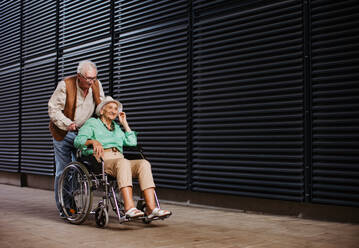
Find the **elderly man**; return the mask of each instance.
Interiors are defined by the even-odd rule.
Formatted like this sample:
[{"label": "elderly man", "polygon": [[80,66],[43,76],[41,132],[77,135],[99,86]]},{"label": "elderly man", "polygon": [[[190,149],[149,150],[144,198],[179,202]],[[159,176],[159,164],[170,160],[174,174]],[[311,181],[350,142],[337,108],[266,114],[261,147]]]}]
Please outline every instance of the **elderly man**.
[{"label": "elderly man", "polygon": [[97,68],[95,64],[88,60],[80,62],[77,69],[77,75],[68,77],[58,83],[57,87],[50,99],[48,103],[48,111],[50,118],[50,123],[49,127],[53,138],[54,152],[55,156],[56,172],[54,188],[55,188],[55,199],[57,207],[61,213],[60,206],[57,194],[58,180],[66,164],[75,160],[75,149],[73,144],[77,131],[93,114],[96,106],[101,103],[104,97],[103,87],[97,77]]}]

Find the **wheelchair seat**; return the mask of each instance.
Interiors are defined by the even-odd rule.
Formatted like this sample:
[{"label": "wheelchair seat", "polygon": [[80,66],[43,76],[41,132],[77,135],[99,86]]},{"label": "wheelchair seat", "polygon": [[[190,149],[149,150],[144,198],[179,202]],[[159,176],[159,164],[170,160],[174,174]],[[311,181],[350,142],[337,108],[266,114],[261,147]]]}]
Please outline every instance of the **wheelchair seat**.
[{"label": "wheelchair seat", "polygon": [[116,181],[117,183],[116,179],[117,178],[111,175],[106,173],[107,177],[109,181]]},{"label": "wheelchair seat", "polygon": [[90,156],[81,156],[77,157],[77,161],[82,163],[83,164],[84,164],[87,169],[89,173],[93,173],[98,174],[102,173],[102,163],[97,161],[97,159],[92,155],[88,155]]}]

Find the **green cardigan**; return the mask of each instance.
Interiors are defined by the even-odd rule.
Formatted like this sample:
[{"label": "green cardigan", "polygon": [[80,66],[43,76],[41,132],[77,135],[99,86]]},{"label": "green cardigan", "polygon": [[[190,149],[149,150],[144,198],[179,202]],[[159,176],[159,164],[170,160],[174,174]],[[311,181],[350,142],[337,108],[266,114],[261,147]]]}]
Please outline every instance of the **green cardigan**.
[{"label": "green cardigan", "polygon": [[98,118],[91,118],[85,122],[85,123],[80,129],[77,136],[74,141],[74,146],[77,148],[82,150],[82,155],[87,156],[93,154],[93,149],[87,149],[87,146],[85,144],[87,140],[95,140],[99,141],[102,145],[104,149],[115,147],[123,154],[123,146],[137,146],[137,135],[135,131],[127,132],[123,132],[119,125],[113,121],[114,129],[113,131],[109,131],[102,121]]}]

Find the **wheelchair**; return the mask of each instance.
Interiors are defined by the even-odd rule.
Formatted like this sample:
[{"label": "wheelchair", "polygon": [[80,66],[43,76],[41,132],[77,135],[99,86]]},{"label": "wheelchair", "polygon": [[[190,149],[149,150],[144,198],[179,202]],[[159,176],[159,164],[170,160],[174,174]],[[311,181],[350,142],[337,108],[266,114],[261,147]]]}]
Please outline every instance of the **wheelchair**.
[{"label": "wheelchair", "polygon": [[[96,225],[99,227],[107,227],[109,220],[109,209],[112,209],[120,223],[131,221],[141,221],[146,224],[148,224],[155,220],[164,219],[169,216],[148,219],[146,215],[142,217],[132,219],[126,216],[124,206],[123,200],[121,199],[116,178],[105,173],[104,162],[99,163],[94,159],[84,159],[79,151],[76,153],[77,161],[69,163],[64,169],[62,174],[59,179],[58,196],[62,211],[66,220],[73,224],[82,224],[90,214],[95,214]],[[146,159],[140,146],[126,148],[130,153],[124,157],[128,159]],[[139,190],[139,198],[136,205],[137,209],[145,212],[146,206],[141,190]],[[94,191],[98,191],[102,193],[102,198],[93,209],[93,195]],[[155,199],[157,207],[160,208],[160,204],[155,191]],[[138,152],[141,157],[138,158],[134,152]],[[136,189],[134,184],[134,193]]]}]

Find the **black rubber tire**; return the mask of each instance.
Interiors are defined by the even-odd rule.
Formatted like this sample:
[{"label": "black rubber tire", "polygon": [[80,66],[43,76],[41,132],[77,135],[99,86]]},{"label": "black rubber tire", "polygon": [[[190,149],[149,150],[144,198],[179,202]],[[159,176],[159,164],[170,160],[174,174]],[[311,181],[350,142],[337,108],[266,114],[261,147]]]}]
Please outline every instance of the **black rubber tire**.
[{"label": "black rubber tire", "polygon": [[95,214],[96,225],[101,228],[103,228],[107,226],[109,221],[109,218],[107,210],[105,208],[101,208],[101,207],[96,209]]},{"label": "black rubber tire", "polygon": [[[93,194],[92,189],[92,182],[89,174],[86,168],[82,163],[76,162],[70,162],[65,168],[59,179],[58,196],[61,208],[66,220],[73,224],[82,224],[87,218],[89,214],[92,207]],[[76,202],[76,198],[81,198],[81,206],[77,206]],[[71,207],[66,206],[70,203]]]}]

